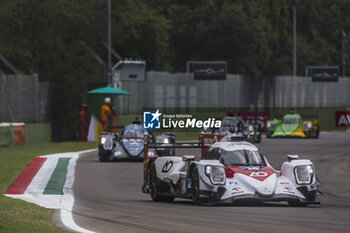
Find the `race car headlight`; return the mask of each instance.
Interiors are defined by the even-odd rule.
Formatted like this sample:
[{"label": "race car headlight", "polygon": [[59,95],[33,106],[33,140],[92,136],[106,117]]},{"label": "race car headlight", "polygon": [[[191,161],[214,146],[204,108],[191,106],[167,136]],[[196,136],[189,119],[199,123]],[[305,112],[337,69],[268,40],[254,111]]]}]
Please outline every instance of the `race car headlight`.
[{"label": "race car headlight", "polygon": [[296,181],[297,184],[302,185],[308,185],[312,183],[312,179],[314,174],[314,171],[312,165],[304,165],[302,166],[297,166],[294,168],[294,172]]},{"label": "race car headlight", "polygon": [[249,131],[253,131],[254,129],[255,128],[251,125],[249,125],[248,128]]},{"label": "race car headlight", "polygon": [[170,142],[169,139],[170,138],[165,138],[163,142],[163,143],[167,143],[166,144]]},{"label": "race car headlight", "polygon": [[312,126],[312,125],[309,121],[307,124],[308,128],[311,128]]},{"label": "race car headlight", "polygon": [[224,167],[218,166],[207,165],[206,167],[205,165],[205,173],[209,178],[212,184],[216,184],[214,185],[221,184],[225,184],[226,180],[225,181],[226,177]]},{"label": "race car headlight", "polygon": [[106,150],[111,150],[113,147],[113,142],[112,138],[110,138],[102,137],[100,141],[100,143],[104,146],[102,147]]}]

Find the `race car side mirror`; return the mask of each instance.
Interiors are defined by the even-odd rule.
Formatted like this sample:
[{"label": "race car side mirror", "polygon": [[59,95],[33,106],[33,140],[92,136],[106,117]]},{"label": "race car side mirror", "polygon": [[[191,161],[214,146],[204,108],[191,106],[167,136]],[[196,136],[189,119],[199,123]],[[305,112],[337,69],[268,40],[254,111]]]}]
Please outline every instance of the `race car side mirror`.
[{"label": "race car side mirror", "polygon": [[184,155],[182,158],[182,159],[185,163],[187,161],[191,161],[195,160],[195,156],[193,155]]},{"label": "race car side mirror", "polygon": [[292,162],[290,161],[295,160],[299,159],[299,156],[298,155],[287,155],[287,158],[288,162]]}]

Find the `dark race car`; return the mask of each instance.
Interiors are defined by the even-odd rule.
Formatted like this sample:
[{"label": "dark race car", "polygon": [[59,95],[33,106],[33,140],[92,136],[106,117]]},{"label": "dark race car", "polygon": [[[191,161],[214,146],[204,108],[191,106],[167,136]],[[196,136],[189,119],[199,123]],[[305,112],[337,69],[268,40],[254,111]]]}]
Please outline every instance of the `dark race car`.
[{"label": "dark race car", "polygon": [[226,135],[229,133],[231,133],[238,137],[243,137],[245,141],[249,141],[253,143],[257,143],[261,142],[262,137],[261,136],[261,128],[259,124],[246,124],[238,117],[234,115],[227,115],[229,116],[225,116],[222,120],[222,123],[220,128],[207,128],[203,129],[202,134]]}]

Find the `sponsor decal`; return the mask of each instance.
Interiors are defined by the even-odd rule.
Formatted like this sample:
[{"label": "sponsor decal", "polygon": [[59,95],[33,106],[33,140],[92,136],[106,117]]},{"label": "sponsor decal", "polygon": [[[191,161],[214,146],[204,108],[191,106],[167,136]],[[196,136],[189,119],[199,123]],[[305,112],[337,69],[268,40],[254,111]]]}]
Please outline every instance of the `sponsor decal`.
[{"label": "sponsor decal", "polygon": [[238,185],[238,182],[234,181],[229,181],[229,183],[228,181],[229,185]]},{"label": "sponsor decal", "polygon": [[173,165],[173,161],[169,160],[164,164],[164,165],[161,171],[161,172],[166,173],[171,169]]},{"label": "sponsor decal", "polygon": [[249,171],[256,170],[264,170],[264,168],[260,167],[239,167],[243,170],[251,170]]},{"label": "sponsor decal", "polygon": [[241,194],[245,192],[239,187],[235,187],[233,188],[232,189],[232,195]]},{"label": "sponsor decal", "polygon": [[350,111],[336,111],[335,116],[336,127],[350,127]]},{"label": "sponsor decal", "polygon": [[282,191],[283,192],[291,194],[295,194],[295,192],[294,192],[292,187],[284,187]]},{"label": "sponsor decal", "polygon": [[265,177],[269,175],[265,172],[262,172],[258,171],[260,172],[253,172],[248,176],[253,177]]},{"label": "sponsor decal", "polygon": [[289,185],[291,183],[287,182],[280,182],[281,185]]}]

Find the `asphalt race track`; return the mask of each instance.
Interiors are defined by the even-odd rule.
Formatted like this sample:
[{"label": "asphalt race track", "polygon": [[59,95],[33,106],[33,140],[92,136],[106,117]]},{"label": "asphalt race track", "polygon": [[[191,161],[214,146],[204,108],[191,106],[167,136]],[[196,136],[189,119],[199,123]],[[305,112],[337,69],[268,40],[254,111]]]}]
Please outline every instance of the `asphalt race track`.
[{"label": "asphalt race track", "polygon": [[[322,132],[319,139],[264,139],[259,146],[274,167],[279,170],[287,154],[299,154],[300,158],[308,158],[313,161],[318,177],[325,184],[320,190],[325,194],[320,197],[321,205],[313,205],[306,207],[290,207],[285,203],[271,203],[255,206],[249,205],[241,206],[195,206],[191,200],[177,199],[172,203],[163,203],[153,202],[149,195],[141,193],[142,177],[142,163],[132,162],[99,163],[96,152],[81,157],[77,162],[75,183],[73,189],[75,197],[74,220],[79,226],[98,232],[226,232],[350,232],[350,132]],[[200,153],[197,151],[187,149],[186,154]]]}]

